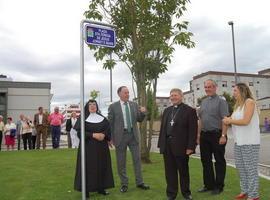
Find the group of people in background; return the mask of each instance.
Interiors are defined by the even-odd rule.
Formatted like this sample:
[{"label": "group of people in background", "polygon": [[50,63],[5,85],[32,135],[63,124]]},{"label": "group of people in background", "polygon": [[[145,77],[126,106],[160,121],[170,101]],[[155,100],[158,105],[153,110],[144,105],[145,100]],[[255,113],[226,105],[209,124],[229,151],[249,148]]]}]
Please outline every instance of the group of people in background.
[{"label": "group of people in background", "polygon": [[42,107],[38,107],[38,113],[34,114],[34,119],[33,121],[28,117],[23,114],[20,114],[19,119],[16,123],[13,122],[12,117],[7,117],[7,122],[5,125],[3,121],[3,116],[0,115],[0,151],[1,149],[2,139],[4,135],[4,137],[7,150],[15,150],[15,140],[17,139],[18,150],[22,149],[21,148],[21,139],[23,142],[23,146],[24,150],[31,149],[40,149],[42,143],[42,149],[46,149],[47,138],[49,125],[51,129],[52,141],[52,145],[54,149],[59,148],[60,139],[61,131],[61,125],[64,119],[63,115],[59,112],[59,108],[55,107],[53,113],[49,115],[45,114]]}]

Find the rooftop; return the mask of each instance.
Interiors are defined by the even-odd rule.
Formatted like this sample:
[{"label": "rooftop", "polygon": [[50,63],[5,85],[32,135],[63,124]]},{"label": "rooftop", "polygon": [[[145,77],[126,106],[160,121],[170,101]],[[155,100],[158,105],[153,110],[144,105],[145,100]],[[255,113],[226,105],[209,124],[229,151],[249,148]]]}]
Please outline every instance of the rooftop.
[{"label": "rooftop", "polygon": [[38,88],[38,89],[42,88],[47,89],[51,89],[51,83],[47,82],[24,82],[8,81],[4,81],[0,80],[0,88]]},{"label": "rooftop", "polygon": [[[207,71],[209,72],[205,72],[200,74],[193,77],[193,80],[198,79],[205,76],[210,75],[217,75],[230,76],[234,76],[234,73],[232,72],[228,72],[212,71]],[[241,73],[237,73],[237,76],[248,77],[253,77],[266,78],[270,78],[270,75],[256,74]],[[270,70],[270,69],[266,69],[269,70]]]}]

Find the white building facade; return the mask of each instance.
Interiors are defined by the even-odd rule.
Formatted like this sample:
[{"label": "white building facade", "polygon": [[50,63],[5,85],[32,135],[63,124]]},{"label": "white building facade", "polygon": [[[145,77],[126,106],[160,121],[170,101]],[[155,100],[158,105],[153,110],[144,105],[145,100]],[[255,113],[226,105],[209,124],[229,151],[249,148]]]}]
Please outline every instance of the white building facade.
[{"label": "white building facade", "polygon": [[270,110],[270,96],[266,97],[265,97],[257,100],[257,104],[260,109],[261,110],[265,110],[266,109]]},{"label": "white building facade", "polygon": [[169,106],[171,105],[170,100],[170,98],[168,97],[156,97],[156,104],[158,108],[159,113],[163,113],[164,109]]},{"label": "white building facade", "polygon": [[183,92],[184,97],[183,102],[188,105],[192,107],[195,107],[193,106],[195,102],[194,101],[194,93],[191,89],[191,91]]},{"label": "white building facade", "polygon": [[[226,92],[232,95],[233,88],[235,84],[235,80],[234,73],[226,72],[209,71],[204,73],[194,76],[192,81],[190,81],[190,91],[184,92],[184,96],[185,102],[189,105],[193,107],[198,107],[198,101],[197,103],[198,98],[205,96],[204,83],[206,80],[211,79],[217,83],[218,87],[217,91],[218,95],[222,95],[225,91]],[[256,100],[257,99],[261,99],[270,96],[270,69],[266,69],[258,72],[258,74],[237,73],[237,78],[238,82],[243,82],[247,84],[250,88]]]},{"label": "white building facade", "polygon": [[34,114],[38,112],[38,107],[42,106],[45,111],[50,111],[50,107],[52,95],[51,92],[51,83],[39,82],[16,82],[6,78],[2,75],[0,82],[0,114],[4,116],[5,120],[8,117],[12,117],[15,123],[19,118],[19,114],[23,114],[29,117],[33,120]]}]

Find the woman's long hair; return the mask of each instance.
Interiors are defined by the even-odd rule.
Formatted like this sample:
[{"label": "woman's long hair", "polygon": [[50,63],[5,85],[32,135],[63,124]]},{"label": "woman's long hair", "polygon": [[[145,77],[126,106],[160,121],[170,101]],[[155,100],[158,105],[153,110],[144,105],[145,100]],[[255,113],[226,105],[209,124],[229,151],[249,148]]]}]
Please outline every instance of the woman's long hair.
[{"label": "woman's long hair", "polygon": [[239,90],[240,94],[240,98],[238,99],[236,99],[236,104],[235,102],[234,110],[236,110],[239,106],[240,108],[244,106],[246,100],[250,98],[250,99],[255,100],[248,86],[246,85],[248,84],[242,83],[238,83],[235,85]]}]

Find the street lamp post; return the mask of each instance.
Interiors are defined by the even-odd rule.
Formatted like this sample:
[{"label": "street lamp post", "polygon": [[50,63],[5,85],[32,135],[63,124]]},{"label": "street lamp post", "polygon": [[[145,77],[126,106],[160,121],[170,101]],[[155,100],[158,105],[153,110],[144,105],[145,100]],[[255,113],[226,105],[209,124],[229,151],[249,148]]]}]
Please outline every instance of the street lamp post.
[{"label": "street lamp post", "polygon": [[234,65],[234,71],[235,85],[237,82],[237,76],[236,61],[235,48],[234,33],[234,25],[233,21],[229,21],[228,23],[231,27],[232,32],[232,36],[233,50]]}]

